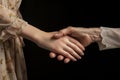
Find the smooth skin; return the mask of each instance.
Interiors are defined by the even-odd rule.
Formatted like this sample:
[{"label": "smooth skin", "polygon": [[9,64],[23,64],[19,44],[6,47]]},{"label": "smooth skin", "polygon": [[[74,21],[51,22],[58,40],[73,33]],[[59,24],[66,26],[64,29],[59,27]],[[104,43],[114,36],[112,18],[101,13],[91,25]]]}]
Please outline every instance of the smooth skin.
[{"label": "smooth skin", "polygon": [[[84,47],[76,40],[75,39],[68,36],[60,37],[62,38],[57,39],[53,37],[56,33],[57,32],[46,32],[41,30],[37,28],[32,25],[28,24],[27,22],[22,19],[21,19],[18,17],[17,17],[15,13],[9,9],[1,5],[0,6],[0,23],[4,23],[1,25],[3,26],[5,25],[10,26],[5,29],[9,28],[9,30],[15,30],[18,31],[14,33],[14,31],[12,31],[11,35],[12,33],[14,36],[18,36],[19,35],[26,39],[30,40],[36,44],[40,47],[45,49],[48,50],[49,50],[57,54],[62,55],[66,57],[67,57],[73,61],[77,61],[76,60],[81,58],[80,54],[81,55],[83,55],[83,53]],[[18,22],[22,22],[21,23],[19,26]],[[20,33],[16,35],[15,33],[19,32],[17,33]],[[23,24],[24,24],[24,26],[20,25]]]},{"label": "smooth skin", "polygon": [[53,36],[57,33],[55,32],[45,32],[38,29],[37,28],[30,25],[27,26],[22,29],[21,35],[25,38],[30,40],[37,44],[39,47],[52,51],[55,53],[60,54],[58,55],[62,55],[66,57],[67,57],[73,61],[77,61],[77,59],[81,59],[81,56],[79,55],[84,55],[83,50],[84,50],[84,46],[83,46],[76,40],[75,39],[68,36],[65,36],[58,39],[53,38]]}]

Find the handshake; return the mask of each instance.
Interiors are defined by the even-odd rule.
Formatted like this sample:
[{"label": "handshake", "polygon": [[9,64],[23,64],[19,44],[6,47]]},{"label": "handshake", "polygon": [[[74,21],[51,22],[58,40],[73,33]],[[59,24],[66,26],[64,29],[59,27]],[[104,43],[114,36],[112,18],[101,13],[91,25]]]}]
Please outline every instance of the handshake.
[{"label": "handshake", "polygon": [[49,58],[55,58],[55,57],[60,61],[62,61],[63,59],[64,63],[68,63],[72,60],[73,61],[78,61],[76,60],[81,59],[84,54],[83,51],[84,53],[85,47],[86,47],[95,42],[99,42],[103,40],[102,39],[100,35],[101,31],[101,29],[99,28],[89,28],[75,27],[69,26],[71,27],[68,27],[59,31],[52,35],[54,36],[51,38],[56,39],[65,38],[64,42],[68,43],[66,44],[68,45],[63,45],[64,47],[64,51],[61,53],[50,52],[49,56],[51,57]]}]

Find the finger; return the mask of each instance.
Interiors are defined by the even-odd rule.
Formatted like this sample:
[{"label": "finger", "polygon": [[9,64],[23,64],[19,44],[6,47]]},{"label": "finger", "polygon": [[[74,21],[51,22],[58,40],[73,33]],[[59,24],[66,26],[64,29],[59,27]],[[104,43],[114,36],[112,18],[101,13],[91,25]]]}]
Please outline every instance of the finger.
[{"label": "finger", "polygon": [[66,44],[73,49],[76,53],[77,54],[80,56],[83,56],[84,54],[82,50],[77,46],[75,44],[69,43],[71,44]]},{"label": "finger", "polygon": [[83,52],[85,49],[83,45],[81,44],[79,44],[81,43],[76,40],[72,38],[69,38],[69,41],[72,43],[66,44],[69,46],[78,53],[83,56],[84,54],[84,52]]},{"label": "finger", "polygon": [[85,48],[80,42],[73,38],[69,37],[69,40],[73,43],[77,45],[78,47],[84,51],[85,49]]},{"label": "finger", "polygon": [[64,63],[69,63],[71,60],[69,58],[65,58],[64,61]]},{"label": "finger", "polygon": [[56,56],[57,55],[53,52],[50,52],[49,56],[51,57],[49,58],[55,58]]},{"label": "finger", "polygon": [[79,49],[81,48],[77,46],[79,45],[72,43],[68,44],[67,45],[72,48],[75,52],[81,56],[85,55],[83,54],[85,53],[81,50],[83,49]]},{"label": "finger", "polygon": [[73,27],[71,26],[68,27],[61,30],[59,31],[65,35],[68,35],[72,33]]},{"label": "finger", "polygon": [[64,50],[73,56],[78,59],[82,59],[81,58],[80,54],[79,56],[78,53],[77,53],[71,48],[70,47],[70,46],[65,45],[67,46],[63,48]]},{"label": "finger", "polygon": [[60,61],[62,61],[64,59],[64,64],[65,63],[69,63],[70,61],[70,59],[68,58],[63,59],[65,58],[63,57],[65,56],[59,55],[58,54],[57,59]]},{"label": "finger", "polygon": [[57,33],[52,37],[56,38],[60,38],[64,36],[64,33],[60,32]]},{"label": "finger", "polygon": [[[65,56],[59,55],[57,57],[58,61],[62,61],[64,59],[64,64],[65,63],[69,63],[70,61],[70,59],[68,58],[63,59],[65,58],[63,57]],[[57,55],[53,52],[50,52],[49,56],[51,57],[49,58],[55,58],[56,56]]]},{"label": "finger", "polygon": [[64,56],[60,55],[58,55],[57,58],[60,62],[61,61],[64,59]]},{"label": "finger", "polygon": [[63,29],[59,31],[59,32],[54,35],[54,38],[58,38],[62,37],[66,35],[68,35],[72,33],[72,29],[71,28],[73,27],[70,27]]},{"label": "finger", "polygon": [[77,59],[68,52],[64,50],[62,50],[60,51],[63,56],[67,58],[69,58],[73,61],[77,61]]}]

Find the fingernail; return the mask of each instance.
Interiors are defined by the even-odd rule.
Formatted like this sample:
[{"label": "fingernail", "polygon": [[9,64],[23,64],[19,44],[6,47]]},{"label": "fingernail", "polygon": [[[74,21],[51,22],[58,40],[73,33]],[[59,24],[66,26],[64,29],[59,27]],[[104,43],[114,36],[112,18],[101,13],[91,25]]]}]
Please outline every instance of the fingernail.
[{"label": "fingernail", "polygon": [[81,59],[81,57],[78,58]]},{"label": "fingernail", "polygon": [[85,48],[83,48],[83,51],[85,51]]},{"label": "fingernail", "polygon": [[84,52],[82,52],[81,55],[84,56]]},{"label": "fingernail", "polygon": [[77,59],[74,59],[74,61],[77,61]]}]

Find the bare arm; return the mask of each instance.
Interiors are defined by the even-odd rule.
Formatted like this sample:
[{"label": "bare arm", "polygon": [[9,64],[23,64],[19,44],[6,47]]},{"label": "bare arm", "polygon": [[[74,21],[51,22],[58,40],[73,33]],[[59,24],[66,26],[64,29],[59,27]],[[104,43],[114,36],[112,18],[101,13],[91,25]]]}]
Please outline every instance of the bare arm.
[{"label": "bare arm", "polygon": [[10,37],[14,38],[16,36],[21,36],[27,39],[32,41],[38,45],[38,46],[43,48],[54,52],[58,54],[60,54],[69,58],[73,60],[74,61],[76,61],[76,59],[80,59],[80,55],[83,55],[83,51],[81,50],[84,50],[84,47],[77,41],[76,40],[66,36],[60,39],[53,39],[52,37],[54,33],[54,32],[49,33],[41,30],[29,24],[25,21],[24,20],[19,18],[14,12],[8,9],[1,5],[0,6],[0,27],[4,29],[0,32],[2,33],[0,36],[1,41],[4,41],[10,38]]}]

